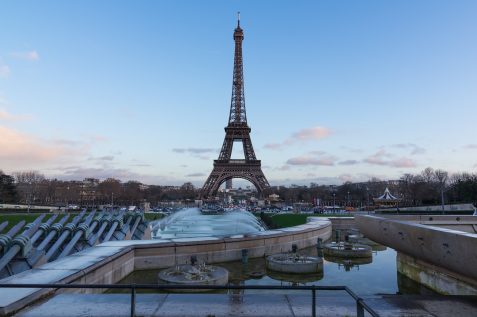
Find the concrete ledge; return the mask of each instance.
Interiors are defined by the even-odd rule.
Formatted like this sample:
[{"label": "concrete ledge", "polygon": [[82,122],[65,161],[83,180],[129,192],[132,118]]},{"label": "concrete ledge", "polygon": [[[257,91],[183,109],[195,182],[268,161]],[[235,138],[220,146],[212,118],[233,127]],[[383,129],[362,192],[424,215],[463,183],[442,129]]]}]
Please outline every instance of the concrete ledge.
[{"label": "concrete ledge", "polygon": [[402,253],[397,253],[397,268],[398,272],[419,283],[431,289],[440,294],[447,295],[477,295],[477,287],[471,285],[476,283],[467,277],[459,274],[431,264]]},{"label": "concrete ledge", "polygon": [[403,221],[381,217],[373,216],[357,216],[356,221],[360,231],[367,237],[377,242],[393,248],[398,251],[441,268],[451,271],[466,277],[468,283],[477,286],[477,234],[473,234],[449,229],[415,223],[408,221]]}]

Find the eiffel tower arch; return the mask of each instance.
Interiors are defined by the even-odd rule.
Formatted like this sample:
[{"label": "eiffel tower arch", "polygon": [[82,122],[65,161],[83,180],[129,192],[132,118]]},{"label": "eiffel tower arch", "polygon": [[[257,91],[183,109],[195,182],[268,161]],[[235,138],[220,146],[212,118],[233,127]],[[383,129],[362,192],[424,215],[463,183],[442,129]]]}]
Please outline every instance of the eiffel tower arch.
[{"label": "eiffel tower arch", "polygon": [[[221,185],[228,180],[234,178],[239,178],[244,179],[252,183],[260,194],[270,186],[261,168],[261,161],[257,159],[252,144],[250,136],[251,129],[248,125],[247,121],[245,104],[243,72],[242,43],[244,38],[243,31],[240,26],[240,19],[238,19],[238,23],[233,36],[235,43],[234,65],[231,103],[228,124],[225,128],[225,138],[218,159],[214,161],[214,166],[212,171],[201,190],[201,197],[205,199],[214,197]],[[244,159],[232,159],[231,156],[234,143],[242,142],[244,155]]]}]

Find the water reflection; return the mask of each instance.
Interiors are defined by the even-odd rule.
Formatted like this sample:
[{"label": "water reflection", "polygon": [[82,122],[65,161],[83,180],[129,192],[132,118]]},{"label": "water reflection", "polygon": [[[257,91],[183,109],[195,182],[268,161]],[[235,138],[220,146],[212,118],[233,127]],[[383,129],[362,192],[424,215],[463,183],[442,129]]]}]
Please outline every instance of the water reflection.
[{"label": "water reflection", "polygon": [[[249,259],[245,265],[241,261],[213,264],[226,268],[229,272],[229,283],[235,285],[346,285],[356,292],[361,295],[388,294],[428,294],[433,292],[397,272],[396,261],[396,251],[388,247],[384,251],[374,252],[372,259],[347,259],[354,262],[343,262],[347,260],[324,257],[324,267],[323,274],[310,274],[300,275],[279,273],[267,270],[264,258]],[[135,271],[119,283],[157,283],[159,270],[148,270],[144,271]],[[317,249],[313,247],[299,251],[311,256],[317,256]],[[250,294],[255,291],[245,291]],[[275,291],[279,294],[284,291]]]},{"label": "water reflection", "polygon": [[356,258],[347,258],[337,257],[325,255],[324,258],[326,261],[331,262],[338,264],[338,268],[342,268],[346,271],[350,271],[351,269],[355,268],[359,270],[360,265],[363,265],[372,263],[373,259],[372,257]]}]

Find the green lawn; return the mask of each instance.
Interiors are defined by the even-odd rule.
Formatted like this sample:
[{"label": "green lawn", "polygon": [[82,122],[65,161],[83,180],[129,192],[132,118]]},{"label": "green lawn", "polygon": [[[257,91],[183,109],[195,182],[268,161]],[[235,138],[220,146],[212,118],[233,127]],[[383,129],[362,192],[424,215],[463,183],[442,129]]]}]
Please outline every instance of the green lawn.
[{"label": "green lawn", "polygon": [[[3,233],[7,233],[7,231],[15,225],[23,220],[25,220],[27,224],[34,221],[35,219],[41,215],[41,213],[30,214],[28,213],[17,213],[15,214],[0,214],[0,224],[4,222],[4,221],[8,221],[8,226],[1,232]],[[42,222],[44,222],[48,220],[53,214],[54,213],[45,213],[46,215],[43,220]],[[60,214],[57,218],[56,221],[60,220],[64,214]],[[76,215],[78,214],[70,214],[70,219]]]},{"label": "green lawn", "polygon": [[294,226],[304,224],[306,223],[306,218],[310,216],[311,215],[303,214],[275,214],[270,217],[272,222],[277,228],[281,228]]},{"label": "green lawn", "polygon": [[149,221],[159,220],[159,219],[163,218],[164,215],[161,213],[145,213],[145,219]]}]

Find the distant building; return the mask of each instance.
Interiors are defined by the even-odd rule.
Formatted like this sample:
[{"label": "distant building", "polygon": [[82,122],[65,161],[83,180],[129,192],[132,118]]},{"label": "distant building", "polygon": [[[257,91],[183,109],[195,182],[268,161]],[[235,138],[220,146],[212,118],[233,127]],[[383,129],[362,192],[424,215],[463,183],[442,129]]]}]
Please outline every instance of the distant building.
[{"label": "distant building", "polygon": [[91,178],[86,178],[81,182],[80,187],[80,199],[84,204],[89,205],[93,205],[95,201],[97,198],[97,187],[100,183],[99,179]]}]

